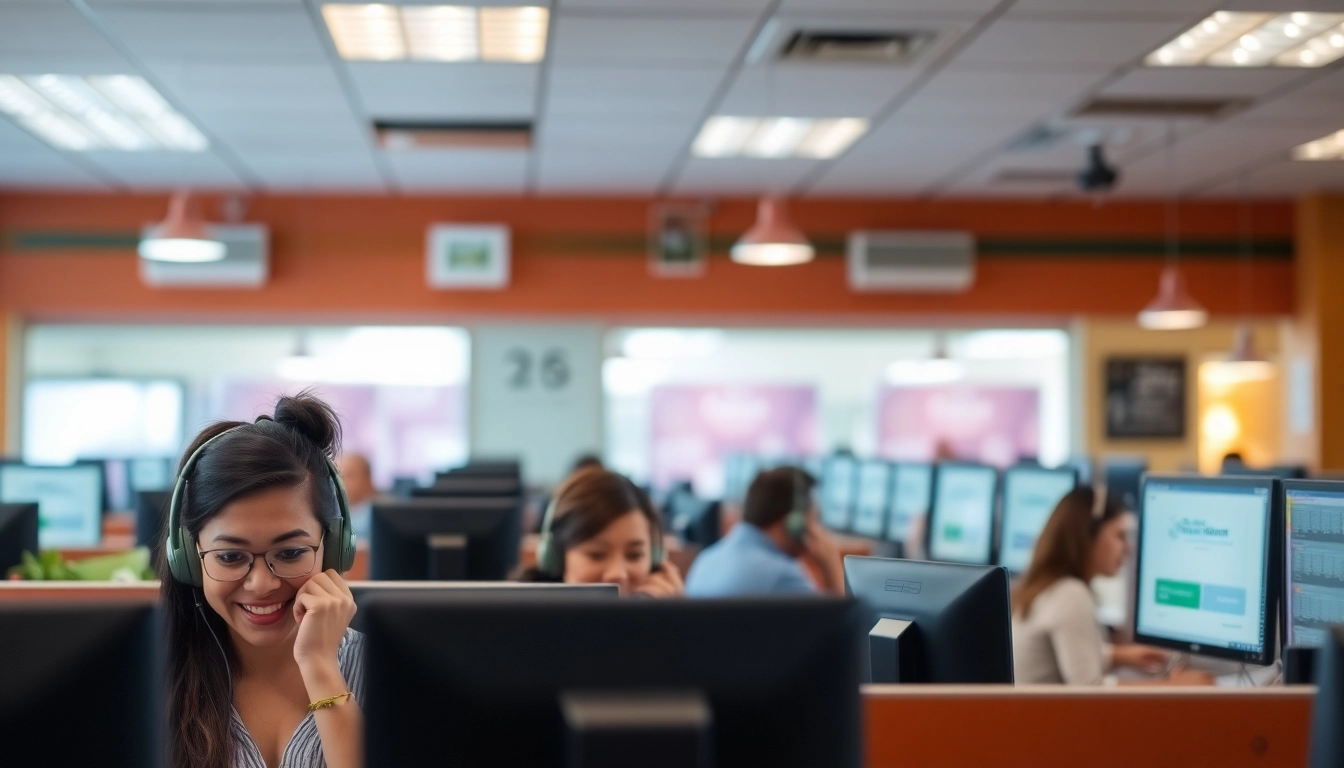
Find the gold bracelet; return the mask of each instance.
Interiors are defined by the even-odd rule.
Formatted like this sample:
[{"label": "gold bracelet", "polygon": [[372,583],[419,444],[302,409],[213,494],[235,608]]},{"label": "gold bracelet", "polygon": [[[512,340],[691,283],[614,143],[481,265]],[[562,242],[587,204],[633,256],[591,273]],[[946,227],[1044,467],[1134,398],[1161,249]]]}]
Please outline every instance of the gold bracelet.
[{"label": "gold bracelet", "polygon": [[312,702],[307,706],[310,713],[315,712],[319,709],[330,708],[343,699],[348,700],[353,696],[353,692],[346,692],[346,693]]}]

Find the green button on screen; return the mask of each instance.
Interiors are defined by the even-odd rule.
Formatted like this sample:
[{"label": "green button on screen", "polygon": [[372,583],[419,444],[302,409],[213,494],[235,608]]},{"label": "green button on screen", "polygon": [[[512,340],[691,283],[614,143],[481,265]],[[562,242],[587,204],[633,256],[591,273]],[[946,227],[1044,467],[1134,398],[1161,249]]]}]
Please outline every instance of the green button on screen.
[{"label": "green button on screen", "polygon": [[1200,608],[1200,584],[1193,583],[1158,579],[1156,585],[1156,602],[1161,605],[1168,605],[1196,609]]}]

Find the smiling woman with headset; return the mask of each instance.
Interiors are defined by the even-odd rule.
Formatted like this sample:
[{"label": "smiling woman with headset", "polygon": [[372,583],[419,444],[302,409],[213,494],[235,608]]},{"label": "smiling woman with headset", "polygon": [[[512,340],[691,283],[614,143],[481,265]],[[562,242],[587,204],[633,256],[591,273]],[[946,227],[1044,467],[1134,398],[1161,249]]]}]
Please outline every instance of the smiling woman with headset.
[{"label": "smiling woman with headset", "polygon": [[615,583],[623,596],[680,597],[684,591],[681,575],[673,564],[664,559],[660,518],[646,495],[625,477],[598,466],[577,471],[561,484],[545,514],[536,565],[523,571],[519,580],[535,582],[591,583]]},{"label": "smiling woman with headset", "polygon": [[160,572],[168,635],[169,763],[172,768],[316,768],[352,768],[362,765],[362,715],[357,702],[362,695],[361,636],[347,627],[355,611],[353,598],[340,573],[349,569],[355,552],[344,488],[331,459],[339,445],[340,424],[327,404],[305,393],[278,399],[273,416],[260,416],[255,423],[223,422],[206,427],[188,447],[170,503]]}]

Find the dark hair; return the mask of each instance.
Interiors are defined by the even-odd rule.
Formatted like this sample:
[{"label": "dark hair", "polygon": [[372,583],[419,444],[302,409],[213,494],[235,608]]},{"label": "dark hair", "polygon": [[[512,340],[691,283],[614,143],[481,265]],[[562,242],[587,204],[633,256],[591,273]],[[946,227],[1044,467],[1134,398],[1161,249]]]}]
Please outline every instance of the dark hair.
[{"label": "dark hair", "polygon": [[[335,413],[327,404],[305,391],[295,396],[280,396],[272,416],[259,416],[255,423],[217,422],[203,429],[186,449],[182,463],[210,439],[223,435],[201,455],[183,492],[180,524],[195,537],[207,522],[233,501],[267,489],[309,486],[314,514],[328,529],[340,518],[326,463],[340,447],[340,425]],[[161,583],[161,602],[166,618],[168,658],[169,767],[174,768],[232,768],[234,747],[231,729],[231,683],[216,640],[223,645],[232,671],[240,668],[224,620],[197,595],[196,588],[172,578],[162,547],[156,566]]]},{"label": "dark hair", "polygon": [[605,468],[601,458],[595,454],[588,453],[580,456],[576,459],[571,469],[571,474],[593,468]]},{"label": "dark hair", "polygon": [[815,483],[814,477],[799,468],[786,466],[760,472],[749,486],[743,504],[742,519],[760,529],[766,529],[781,521],[791,513],[802,497],[809,508],[811,504],[810,495]]},{"label": "dark hair", "polygon": [[1090,577],[1089,568],[1093,546],[1100,531],[1104,525],[1128,511],[1117,496],[1108,494],[1097,515],[1097,491],[1091,486],[1079,486],[1064,496],[1059,502],[1038,537],[1030,563],[1012,597],[1014,612],[1025,619],[1036,597],[1061,578],[1072,577],[1087,581]]},{"label": "dark hair", "polygon": [[[554,507],[551,531],[553,544],[562,553],[597,536],[613,522],[633,511],[640,511],[648,521],[653,545],[661,544],[662,536],[661,519],[647,495],[624,476],[599,467],[593,467],[571,474],[556,491],[552,503]],[[532,582],[563,582],[563,574],[546,574],[534,565],[517,574],[517,580]]]}]

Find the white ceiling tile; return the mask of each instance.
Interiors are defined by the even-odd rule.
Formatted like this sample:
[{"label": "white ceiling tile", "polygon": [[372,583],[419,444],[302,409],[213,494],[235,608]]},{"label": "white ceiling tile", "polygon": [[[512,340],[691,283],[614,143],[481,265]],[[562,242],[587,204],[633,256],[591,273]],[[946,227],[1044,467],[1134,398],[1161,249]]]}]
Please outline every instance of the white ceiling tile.
[{"label": "white ceiling tile", "polygon": [[[670,8],[667,0],[563,0],[564,11],[582,10],[632,12],[655,12],[666,14]],[[726,11],[753,12],[762,10],[771,0],[677,0],[674,10],[695,12],[714,11]]]},{"label": "white ceiling tile", "polygon": [[369,146],[368,132],[372,129],[360,125],[347,110],[328,111],[293,109],[270,110],[231,110],[200,112],[196,115],[203,126],[233,150],[332,150],[361,151]]},{"label": "white ceiling tile", "polygon": [[[1344,191],[1344,162],[1337,161],[1325,162],[1309,162],[1285,160],[1265,167],[1258,168],[1249,176],[1249,185],[1257,195],[1280,196],[1296,196],[1318,191]],[[1241,193],[1240,178],[1229,178],[1223,182],[1204,190],[1203,197],[1238,197]]]},{"label": "white ceiling tile", "polygon": [[428,150],[422,151],[385,153],[401,188],[413,192],[484,192],[521,193],[525,190],[528,152],[513,150]]},{"label": "white ceiling tile", "polygon": [[1000,0],[783,0],[781,11],[836,12],[869,11],[891,11],[948,14],[985,14],[1000,4]]},{"label": "white ceiling tile", "polygon": [[739,71],[731,87],[715,110],[716,114],[754,116],[779,115],[803,117],[872,117],[913,81],[918,73],[915,69],[826,65],[806,66],[781,64],[773,67],[752,66]]},{"label": "white ceiling tile", "polygon": [[369,152],[255,151],[240,149],[239,154],[244,163],[262,182],[268,190],[282,191],[343,190],[384,191],[385,186]]},{"label": "white ceiling tile", "polygon": [[582,154],[557,151],[542,151],[537,161],[537,190],[543,192],[570,192],[593,191],[621,192],[633,194],[649,194],[655,192],[667,170],[674,153],[655,156],[647,152],[631,152],[627,148],[598,154],[588,153]]},{"label": "white ceiling tile", "polygon": [[27,151],[17,152],[0,146],[0,189],[37,189],[108,190],[106,185],[56,153],[46,154],[36,154]]},{"label": "white ceiling tile", "polygon": [[374,118],[425,120],[528,120],[534,115],[539,68],[535,65],[517,64],[459,64],[412,62],[353,63],[348,66],[367,114]]},{"label": "white ceiling tile", "polygon": [[707,158],[690,157],[685,163],[675,183],[674,193],[681,194],[705,193],[746,194],[785,193],[800,183],[805,176],[816,168],[820,161],[803,159]]},{"label": "white ceiling tile", "polygon": [[[1212,10],[1209,0],[1124,0],[1120,3],[1115,0],[1017,0],[1009,12],[1010,17],[1020,14],[1044,12],[1064,14],[1075,17],[1096,16],[1101,17],[1125,15],[1130,16],[1141,16],[1149,18],[1171,16],[1178,18],[1199,17]],[[1224,6],[1215,2],[1220,8]]]},{"label": "white ceiling tile", "polygon": [[160,3],[137,2],[127,3],[116,0],[90,0],[90,5],[120,39],[145,60],[168,57],[209,58],[223,56],[236,63],[254,62],[275,57],[288,61],[299,60],[320,63],[327,61],[327,53],[311,18],[302,4],[257,3],[250,0],[230,0],[226,2]]},{"label": "white ceiling tile", "polygon": [[[64,2],[50,2],[0,4],[0,50],[7,60],[29,54],[46,55],[76,55],[91,61],[107,61],[115,64],[123,61],[114,48],[71,4]],[[70,70],[56,70],[66,74]]]},{"label": "white ceiling tile", "polygon": [[250,64],[245,59],[226,64],[197,62],[189,59],[158,59],[148,65],[174,98],[193,111],[296,109],[323,110],[349,109],[339,81],[329,64],[282,64],[276,63]]},{"label": "white ceiling tile", "polygon": [[543,121],[537,131],[537,144],[541,146],[586,147],[585,151],[601,154],[603,147],[619,147],[639,149],[666,148],[670,151],[679,151],[700,127],[695,119],[661,120],[645,118],[633,119],[607,119],[587,120],[577,117],[557,117]]},{"label": "white ceiling tile", "polygon": [[958,63],[1004,66],[1043,66],[1066,70],[1089,65],[1114,67],[1136,60],[1181,31],[1181,23],[1119,20],[1073,21],[1004,19],[998,21],[967,46],[956,58]]},{"label": "white ceiling tile", "polygon": [[947,121],[974,118],[1043,119],[1062,112],[1096,85],[1104,77],[1096,71],[1084,67],[1072,72],[1037,72],[1027,76],[1019,72],[951,70],[943,70],[900,107],[896,114],[897,119],[907,115],[922,118],[940,116]]},{"label": "white ceiling tile", "polygon": [[754,14],[708,16],[696,18],[657,16],[608,17],[568,14],[562,9],[553,25],[555,30],[550,52],[555,66],[590,65],[645,65],[728,64],[749,44],[749,38],[757,22]]},{"label": "white ceiling tile", "polygon": [[547,114],[586,115],[629,114],[697,116],[703,113],[723,76],[723,67],[635,68],[604,68],[557,66],[550,72],[546,108]]},{"label": "white ceiling tile", "polygon": [[95,151],[82,153],[89,161],[129,187],[138,190],[166,190],[186,186],[210,189],[242,189],[246,186],[222,159],[212,153]]}]

